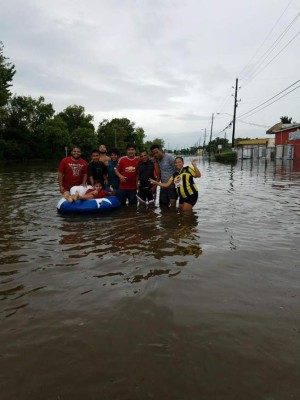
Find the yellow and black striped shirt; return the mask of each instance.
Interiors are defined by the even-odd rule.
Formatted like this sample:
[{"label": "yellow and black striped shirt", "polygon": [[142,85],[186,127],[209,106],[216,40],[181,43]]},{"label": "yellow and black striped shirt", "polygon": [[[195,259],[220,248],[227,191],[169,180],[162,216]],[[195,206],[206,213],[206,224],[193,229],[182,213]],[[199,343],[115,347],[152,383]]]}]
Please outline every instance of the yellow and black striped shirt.
[{"label": "yellow and black striped shirt", "polygon": [[180,171],[175,172],[170,178],[174,183],[178,194],[180,197],[185,198],[198,192],[198,189],[195,183],[193,178],[196,177],[196,173],[194,169],[189,166],[185,166],[187,167],[183,167]]}]

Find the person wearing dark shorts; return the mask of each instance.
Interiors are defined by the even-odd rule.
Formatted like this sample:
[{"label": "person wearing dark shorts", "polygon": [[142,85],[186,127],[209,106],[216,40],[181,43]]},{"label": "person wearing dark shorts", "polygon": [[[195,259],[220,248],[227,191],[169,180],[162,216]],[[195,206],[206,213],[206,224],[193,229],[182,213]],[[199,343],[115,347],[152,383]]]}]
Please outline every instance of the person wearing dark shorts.
[{"label": "person wearing dark shorts", "polygon": [[160,179],[160,170],[158,165],[156,161],[150,159],[148,152],[145,150],[140,151],[140,161],[137,169],[138,191],[137,198],[141,204],[145,204],[148,202],[149,206],[150,205],[155,203],[155,198],[156,186],[150,184],[149,179],[153,179],[158,180]]},{"label": "person wearing dark shorts", "polygon": [[182,211],[190,211],[196,203],[198,199],[198,189],[194,181],[194,177],[201,177],[201,173],[196,164],[196,160],[191,158],[192,167],[188,166],[184,167],[183,157],[176,157],[175,162],[176,172],[172,175],[167,183],[160,183],[150,179],[150,183],[159,186],[163,188],[168,188],[171,184],[175,185],[179,198],[179,206]]}]

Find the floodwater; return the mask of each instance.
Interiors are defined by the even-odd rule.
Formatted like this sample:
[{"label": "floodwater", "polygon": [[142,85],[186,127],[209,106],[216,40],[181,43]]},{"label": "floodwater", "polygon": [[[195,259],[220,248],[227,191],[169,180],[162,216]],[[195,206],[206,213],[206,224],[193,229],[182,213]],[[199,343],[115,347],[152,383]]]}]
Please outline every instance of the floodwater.
[{"label": "floodwater", "polygon": [[280,400],[300,398],[300,256],[300,166],[292,162],[245,162],[232,166],[199,160],[203,177],[196,180],[199,187],[199,201],[190,215],[180,215],[178,211],[127,207],[99,216],[64,216],[57,214],[56,205],[59,198],[57,183],[56,165],[39,164],[8,165],[0,167],[1,198],[0,313],[0,400],[126,400],[156,399],[161,400]]}]

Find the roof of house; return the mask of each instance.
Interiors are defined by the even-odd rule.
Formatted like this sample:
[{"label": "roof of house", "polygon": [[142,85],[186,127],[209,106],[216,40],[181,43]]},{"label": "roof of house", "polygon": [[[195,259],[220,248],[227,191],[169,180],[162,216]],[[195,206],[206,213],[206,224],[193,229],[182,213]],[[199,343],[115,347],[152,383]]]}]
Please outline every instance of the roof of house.
[{"label": "roof of house", "polygon": [[267,134],[273,134],[287,130],[288,130],[292,128],[299,128],[300,126],[300,124],[298,123],[285,124],[280,122],[281,123],[278,123],[273,126],[266,131]]},{"label": "roof of house", "polygon": [[269,138],[255,138],[257,139],[252,139],[242,140],[236,143],[235,146],[253,145],[265,145],[269,140]]}]

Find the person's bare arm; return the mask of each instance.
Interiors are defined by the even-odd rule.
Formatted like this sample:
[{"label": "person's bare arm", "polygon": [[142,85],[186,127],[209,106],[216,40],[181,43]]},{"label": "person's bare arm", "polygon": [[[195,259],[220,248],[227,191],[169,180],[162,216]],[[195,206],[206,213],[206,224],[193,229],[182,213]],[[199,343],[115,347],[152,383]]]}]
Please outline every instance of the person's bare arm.
[{"label": "person's bare arm", "polygon": [[191,163],[193,167],[196,174],[196,177],[201,177],[201,173],[197,166],[197,160],[195,159],[191,159]]},{"label": "person's bare arm", "polygon": [[87,174],[86,172],[83,176],[82,184],[80,185],[85,186],[87,185]]},{"label": "person's bare arm", "polygon": [[163,188],[167,188],[173,183],[173,179],[171,179],[167,182],[166,183],[162,183],[152,179],[149,179],[149,182],[154,185],[159,186]]},{"label": "person's bare arm", "polygon": [[121,182],[126,182],[126,177],[121,174],[120,173],[116,167],[114,170],[116,175],[117,175]]}]

